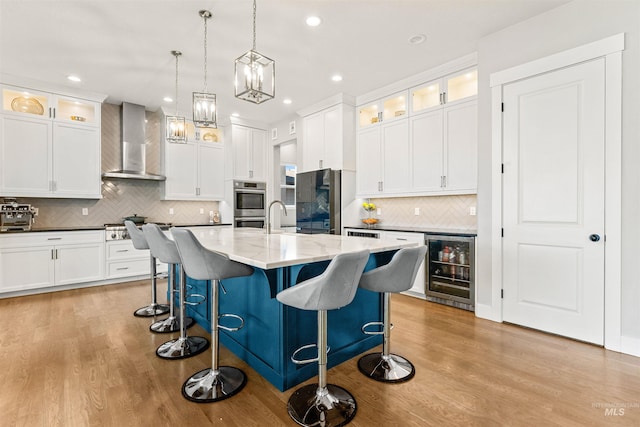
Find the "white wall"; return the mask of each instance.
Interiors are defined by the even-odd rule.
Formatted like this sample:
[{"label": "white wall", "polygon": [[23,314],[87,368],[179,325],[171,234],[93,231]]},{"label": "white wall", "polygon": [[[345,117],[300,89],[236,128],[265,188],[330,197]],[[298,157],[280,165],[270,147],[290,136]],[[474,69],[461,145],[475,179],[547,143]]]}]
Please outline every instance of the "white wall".
[{"label": "white wall", "polygon": [[479,146],[478,221],[477,296],[479,304],[491,305],[491,289],[492,285],[491,268],[491,169],[500,166],[491,164],[491,96],[489,84],[489,74],[619,33],[626,33],[623,55],[622,204],[622,307],[621,320],[622,334],[636,351],[640,351],[640,280],[638,269],[640,254],[640,169],[640,48],[640,0],[577,0],[480,39],[478,46],[479,78]]}]

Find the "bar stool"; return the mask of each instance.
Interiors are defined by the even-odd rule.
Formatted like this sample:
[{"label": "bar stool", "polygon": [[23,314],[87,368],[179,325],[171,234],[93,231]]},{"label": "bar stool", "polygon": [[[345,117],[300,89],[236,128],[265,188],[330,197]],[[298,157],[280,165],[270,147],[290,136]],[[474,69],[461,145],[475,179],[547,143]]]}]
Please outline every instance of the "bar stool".
[{"label": "bar stool", "polygon": [[[150,305],[140,308],[134,312],[134,316],[143,317],[151,317],[165,314],[170,311],[170,307],[164,304],[157,304],[157,298],[156,283],[159,276],[156,271],[156,260],[154,256],[150,254],[150,265],[151,293],[152,301]],[[149,247],[142,231],[136,227],[132,221],[123,221],[135,249],[140,250],[147,250]]]},{"label": "bar stool", "polygon": [[[248,276],[253,274],[254,269],[247,265],[230,260],[227,256],[209,250],[203,247],[190,230],[172,228],[172,234],[181,257],[183,267],[189,276],[197,280],[211,280],[211,325],[212,359],[211,367],[200,371],[191,376],[183,385],[182,393],[185,398],[193,402],[204,403],[219,401],[230,397],[239,392],[246,383],[246,375],[238,368],[227,366],[219,366],[219,338],[218,329],[223,329],[229,331],[236,331],[243,327],[245,321],[241,317],[233,314],[218,314],[218,288],[221,280],[234,277]],[[232,317],[240,320],[240,327],[228,327],[219,324],[219,318]]]},{"label": "bar stool", "polygon": [[357,408],[355,398],[344,388],[327,383],[327,310],[334,310],[350,304],[355,296],[359,281],[369,256],[369,250],[342,254],[335,257],[321,275],[302,282],[278,293],[276,297],[281,303],[303,310],[317,310],[318,328],[317,358],[304,360],[295,359],[296,354],[303,349],[313,347],[313,344],[304,346],[296,350],[290,358],[296,364],[308,363],[317,361],[319,373],[318,384],[305,385],[294,392],[288,402],[288,413],[295,422],[303,426],[340,426],[348,423],[354,418]]},{"label": "bar stool", "polygon": [[[184,268],[180,267],[179,299],[181,306],[179,313],[180,327],[180,334],[179,338],[166,342],[158,347],[156,354],[160,357],[166,359],[180,359],[194,356],[206,350],[209,346],[209,342],[206,338],[197,336],[187,336],[186,331],[187,327],[186,310],[186,305],[193,305],[198,304],[187,301],[186,284],[186,274]],[[152,253],[161,261],[170,264],[169,268],[175,273],[175,267],[181,264],[181,259],[175,243],[166,236],[156,224],[145,224],[142,228]],[[194,295],[203,299],[207,298],[201,295]]]},{"label": "bar stool", "polygon": [[[390,293],[396,293],[405,291],[411,288],[421,264],[424,260],[427,250],[426,246],[404,248],[395,253],[389,263],[363,274],[360,280],[359,287],[370,291],[383,293],[383,322],[370,322],[362,326],[363,333],[371,335],[383,334],[383,353],[370,353],[360,358],[358,362],[358,368],[365,375],[377,381],[393,383],[407,381],[414,377],[415,369],[411,362],[399,355],[390,353],[390,331],[393,326],[390,322]],[[372,326],[382,327],[382,331],[371,331],[366,329]]]}]

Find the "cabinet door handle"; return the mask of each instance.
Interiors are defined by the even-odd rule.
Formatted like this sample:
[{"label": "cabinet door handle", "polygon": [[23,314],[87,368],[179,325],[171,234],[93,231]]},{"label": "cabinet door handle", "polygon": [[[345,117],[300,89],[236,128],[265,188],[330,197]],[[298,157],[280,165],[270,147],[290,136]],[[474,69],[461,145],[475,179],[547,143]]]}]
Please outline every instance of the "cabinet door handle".
[{"label": "cabinet door handle", "polygon": [[443,188],[447,186],[447,177],[445,176],[443,176]]},{"label": "cabinet door handle", "polygon": [[49,107],[49,117],[52,118],[52,109],[53,108]]},{"label": "cabinet door handle", "polygon": [[447,103],[447,94],[448,93],[444,92],[442,94],[442,103],[445,104]]},{"label": "cabinet door handle", "polygon": [[196,187],[196,195],[200,196],[198,195],[200,195],[200,188],[198,187]]},{"label": "cabinet door handle", "polygon": [[384,184],[382,180],[380,183],[380,191],[383,192],[384,190]]},{"label": "cabinet door handle", "polygon": [[319,160],[319,167],[322,168],[323,168],[323,160]]},{"label": "cabinet door handle", "polygon": [[51,260],[55,260],[54,249],[51,249]]},{"label": "cabinet door handle", "polygon": [[253,178],[253,171],[251,170],[249,170],[249,177],[252,178]]},{"label": "cabinet door handle", "polygon": [[56,110],[57,109],[53,108],[53,117],[55,120],[56,116]]}]

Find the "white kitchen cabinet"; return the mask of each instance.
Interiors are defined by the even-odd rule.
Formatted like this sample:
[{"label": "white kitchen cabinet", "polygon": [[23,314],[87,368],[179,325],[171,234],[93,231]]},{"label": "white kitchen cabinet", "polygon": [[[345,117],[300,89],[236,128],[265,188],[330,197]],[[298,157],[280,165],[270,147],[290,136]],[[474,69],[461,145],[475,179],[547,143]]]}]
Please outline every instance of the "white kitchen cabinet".
[{"label": "white kitchen cabinet", "polygon": [[444,105],[454,105],[477,96],[477,68],[474,67],[451,74],[439,79],[431,81],[413,88],[410,90],[411,108],[411,114],[423,112],[433,109],[437,109]]},{"label": "white kitchen cabinet", "polygon": [[0,114],[0,193],[5,196],[24,197],[96,198],[101,198],[100,129],[100,103],[57,95],[38,92],[34,93],[11,87],[2,86],[2,110]]},{"label": "white kitchen cabinet", "polygon": [[423,194],[471,194],[477,192],[477,100],[471,100],[466,102],[412,116],[410,120],[410,142],[411,150],[412,192]]},{"label": "white kitchen cabinet", "polygon": [[232,139],[231,143],[232,149],[233,179],[239,179],[261,181],[266,181],[266,166],[267,160],[266,131],[259,129],[233,124],[232,127]]},{"label": "white kitchen cabinet", "polygon": [[61,285],[98,281],[104,279],[104,231],[100,230],[93,231],[47,232],[33,232],[21,234],[16,233],[0,236],[0,293],[42,288]]},{"label": "white kitchen cabinet", "polygon": [[396,120],[407,118],[407,91],[405,90],[358,107],[358,128],[361,129],[375,126]]},{"label": "white kitchen cabinet", "polygon": [[301,142],[302,160],[302,172],[326,168],[341,170],[355,170],[355,148],[353,138],[354,130],[353,121],[354,111],[353,107],[346,104],[342,103],[318,111],[303,118],[303,137]]},{"label": "white kitchen cabinet", "polygon": [[411,162],[408,133],[408,122],[406,118],[401,120],[397,120],[359,131],[357,138],[357,157],[356,196],[360,198],[371,197],[377,197],[388,194],[395,195],[410,191],[411,181],[410,169],[406,166]]},{"label": "white kitchen cabinet", "polygon": [[181,144],[165,141],[163,145],[163,155],[164,169],[167,179],[161,184],[164,200],[220,200],[224,198],[224,145],[220,137],[221,132],[209,129],[195,130],[191,123],[187,123],[187,143]]}]

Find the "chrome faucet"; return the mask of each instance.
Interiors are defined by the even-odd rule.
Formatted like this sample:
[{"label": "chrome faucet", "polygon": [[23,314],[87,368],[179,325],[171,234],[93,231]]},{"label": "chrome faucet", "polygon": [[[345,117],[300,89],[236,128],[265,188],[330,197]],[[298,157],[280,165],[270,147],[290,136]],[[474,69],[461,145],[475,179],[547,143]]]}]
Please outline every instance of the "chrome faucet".
[{"label": "chrome faucet", "polygon": [[271,224],[270,217],[271,207],[276,203],[281,205],[284,210],[284,213],[286,217],[287,215],[287,210],[285,205],[282,201],[278,200],[275,200],[270,203],[266,213],[266,232],[267,234],[271,234]]}]

